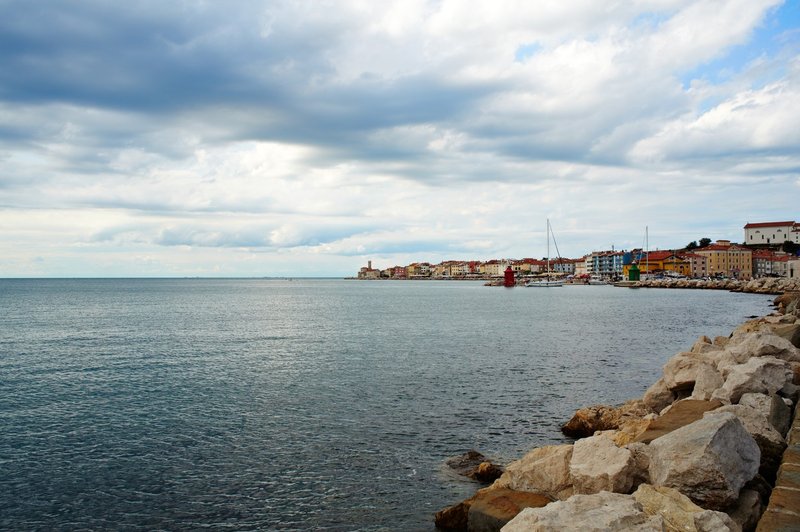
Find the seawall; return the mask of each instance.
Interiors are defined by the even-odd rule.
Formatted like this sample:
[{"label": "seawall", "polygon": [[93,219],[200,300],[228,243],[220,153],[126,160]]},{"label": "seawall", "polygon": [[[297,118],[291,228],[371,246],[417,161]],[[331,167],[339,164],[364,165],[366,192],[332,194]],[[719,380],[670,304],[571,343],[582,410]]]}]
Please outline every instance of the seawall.
[{"label": "seawall", "polygon": [[769,279],[736,283],[736,287],[694,286],[700,288],[776,294],[776,312],[743,323],[727,337],[699,338],[689,351],[678,353],[666,362],[663,373],[642,397],[618,406],[596,405],[580,409],[561,429],[576,442],[536,448],[505,467],[502,476],[470,498],[436,514],[435,523],[440,530],[504,531],[580,529],[587,527],[600,530],[755,530],[763,514],[765,522],[758,530],[773,530],[768,523],[780,521],[785,529],[800,529],[800,513],[797,509],[800,431],[794,412],[800,393],[800,290],[797,281]]}]

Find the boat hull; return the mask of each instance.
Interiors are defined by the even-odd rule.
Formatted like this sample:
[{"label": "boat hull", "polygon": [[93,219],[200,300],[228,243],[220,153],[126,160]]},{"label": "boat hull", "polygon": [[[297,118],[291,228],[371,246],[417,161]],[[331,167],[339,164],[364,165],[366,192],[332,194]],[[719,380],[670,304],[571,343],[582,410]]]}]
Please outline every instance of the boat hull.
[{"label": "boat hull", "polygon": [[525,287],[559,287],[564,285],[564,281],[533,281],[526,283]]}]

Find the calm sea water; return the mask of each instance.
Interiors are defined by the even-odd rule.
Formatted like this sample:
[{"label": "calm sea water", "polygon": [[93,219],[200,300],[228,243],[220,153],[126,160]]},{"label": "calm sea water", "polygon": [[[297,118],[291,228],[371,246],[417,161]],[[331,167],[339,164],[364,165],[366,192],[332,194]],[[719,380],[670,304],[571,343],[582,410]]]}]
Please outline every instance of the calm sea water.
[{"label": "calm sea water", "polygon": [[701,335],[726,335],[748,315],[769,313],[770,297],[711,291],[635,290],[598,286],[511,290],[458,282],[368,282],[325,280],[0,280],[0,528],[20,530],[89,529],[431,530],[434,512],[475,492],[476,484],[450,476],[441,466],[446,458],[474,448],[503,463],[536,446],[564,441],[557,428],[578,408],[596,402],[616,403],[639,395],[656,379],[665,360]]}]

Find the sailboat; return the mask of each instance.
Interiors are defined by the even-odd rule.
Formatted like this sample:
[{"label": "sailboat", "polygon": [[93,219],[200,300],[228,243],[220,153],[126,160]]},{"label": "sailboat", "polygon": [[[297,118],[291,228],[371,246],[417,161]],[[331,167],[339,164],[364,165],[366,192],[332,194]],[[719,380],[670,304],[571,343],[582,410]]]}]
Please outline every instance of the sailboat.
[{"label": "sailboat", "polygon": [[526,287],[557,287],[565,285],[563,280],[552,279],[550,276],[550,237],[553,236],[553,240],[555,245],[555,238],[552,234],[552,229],[548,218],[547,221],[546,229],[547,245],[547,280],[532,280],[526,283]]}]

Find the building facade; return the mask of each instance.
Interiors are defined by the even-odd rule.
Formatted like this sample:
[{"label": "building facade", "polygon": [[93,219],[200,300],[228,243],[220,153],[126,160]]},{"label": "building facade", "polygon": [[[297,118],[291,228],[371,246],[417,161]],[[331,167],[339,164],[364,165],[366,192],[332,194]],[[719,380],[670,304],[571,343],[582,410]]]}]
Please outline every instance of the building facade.
[{"label": "building facade", "polygon": [[607,251],[601,251],[599,252],[594,252],[590,255],[591,259],[591,269],[587,268],[589,274],[606,278],[611,278],[623,275],[623,252]]},{"label": "building facade", "polygon": [[746,247],[734,244],[727,240],[720,240],[706,247],[694,250],[694,253],[707,257],[707,267],[709,276],[721,276],[739,279],[748,280],[752,278],[752,251]]},{"label": "building facade", "polygon": [[780,245],[787,241],[800,244],[800,225],[794,221],[782,221],[780,222],[769,222],[749,223],[744,226],[744,230],[745,244],[753,246],[766,245]]}]

